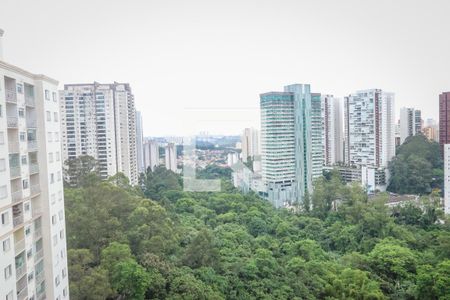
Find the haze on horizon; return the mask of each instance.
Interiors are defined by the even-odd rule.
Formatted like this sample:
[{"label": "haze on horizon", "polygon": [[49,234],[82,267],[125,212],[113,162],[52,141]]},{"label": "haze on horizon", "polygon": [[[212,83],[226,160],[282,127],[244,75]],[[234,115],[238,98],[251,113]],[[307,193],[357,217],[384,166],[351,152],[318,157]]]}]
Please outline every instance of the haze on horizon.
[{"label": "haze on horizon", "polygon": [[4,55],[5,61],[31,71],[42,73],[59,80],[61,89],[65,83],[94,82],[129,82],[135,95],[137,109],[143,112],[145,136],[181,135],[207,131],[211,133],[238,134],[245,127],[259,127],[259,94],[267,91],[282,90],[283,86],[292,83],[310,83],[313,91],[342,97],[360,89],[377,88],[396,93],[396,115],[403,106],[421,108],[423,118],[438,118],[438,94],[450,90],[450,42],[449,1],[401,0],[394,1],[326,0],[252,0],[244,1],[178,0],[90,1],[44,0],[36,1],[14,0],[0,0],[0,28],[4,28]]}]

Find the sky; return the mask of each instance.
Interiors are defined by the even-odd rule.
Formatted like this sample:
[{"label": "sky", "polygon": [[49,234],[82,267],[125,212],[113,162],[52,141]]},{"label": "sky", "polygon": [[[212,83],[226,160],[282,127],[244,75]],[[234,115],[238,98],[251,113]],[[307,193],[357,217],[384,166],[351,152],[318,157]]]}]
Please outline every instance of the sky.
[{"label": "sky", "polygon": [[80,0],[0,0],[0,28],[4,29],[4,60],[35,73],[42,73],[59,80],[61,89],[65,83],[114,82],[129,82],[135,96],[137,109],[143,113],[144,136],[183,135],[205,132],[212,134],[238,134],[246,127],[259,127],[259,93],[282,90],[284,85],[295,83],[310,83],[312,91],[343,97],[359,89],[379,88],[396,94],[396,113],[405,106],[421,109],[423,118],[438,118],[438,93],[450,90],[450,1],[446,0],[307,0]]}]

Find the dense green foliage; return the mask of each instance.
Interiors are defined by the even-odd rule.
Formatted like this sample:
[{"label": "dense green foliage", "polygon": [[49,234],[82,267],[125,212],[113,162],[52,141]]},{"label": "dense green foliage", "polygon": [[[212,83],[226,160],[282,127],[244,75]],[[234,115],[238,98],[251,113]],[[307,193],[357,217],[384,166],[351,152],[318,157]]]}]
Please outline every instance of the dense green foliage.
[{"label": "dense green foliage", "polygon": [[[450,232],[448,224],[435,222],[441,216],[431,200],[424,204],[424,208],[412,205],[396,209],[392,214],[385,205],[383,197],[370,202],[359,186],[344,186],[335,174],[317,181],[316,194],[311,197],[312,208],[309,212],[299,213],[275,209],[267,202],[252,194],[243,195],[227,187],[227,193],[195,193],[182,191],[179,177],[170,171],[160,168],[141,176],[142,191],[131,188],[120,174],[107,182],[92,181],[80,187],[66,189],[66,207],[71,299],[344,299],[450,299]],[[333,210],[339,199],[339,210]]]},{"label": "dense green foliage", "polygon": [[406,194],[429,194],[434,189],[443,189],[443,162],[441,157],[439,144],[429,140],[421,134],[407,138],[403,144],[397,149],[397,154],[391,162],[389,168],[391,176],[388,190],[395,193]]}]

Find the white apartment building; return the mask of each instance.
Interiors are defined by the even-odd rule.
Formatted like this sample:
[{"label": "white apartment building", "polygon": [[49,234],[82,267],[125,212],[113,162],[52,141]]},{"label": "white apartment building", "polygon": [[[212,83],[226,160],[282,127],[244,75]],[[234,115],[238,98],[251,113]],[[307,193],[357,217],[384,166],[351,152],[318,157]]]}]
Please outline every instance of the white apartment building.
[{"label": "white apartment building", "polygon": [[445,144],[444,147],[444,210],[445,214],[450,214],[450,144]]},{"label": "white apartment building", "polygon": [[345,114],[345,137],[346,141],[345,158],[346,164],[357,166],[387,167],[389,162],[395,154],[395,111],[394,94],[377,89],[359,91],[345,98],[344,108]]},{"label": "white apartment building", "polygon": [[177,165],[177,158],[176,145],[173,143],[168,143],[165,147],[165,166],[167,170],[170,170],[174,172],[178,172]]},{"label": "white apartment building", "polygon": [[60,106],[62,126],[63,152],[63,160],[73,159],[81,155],[88,155],[93,157],[99,162],[100,176],[105,179],[119,172],[124,173],[129,179],[132,186],[138,183],[138,167],[136,139],[136,114],[133,95],[129,84],[124,83],[102,84],[95,82],[91,84],[68,84],[64,86],[64,90],[60,91]]},{"label": "white apartment building", "polygon": [[142,115],[140,111],[136,111],[136,152],[137,160],[138,172],[141,173],[145,172],[144,157],[144,150],[143,145],[144,139],[143,134],[143,130]]},{"label": "white apartment building", "polygon": [[404,107],[400,109],[400,145],[403,144],[406,138],[410,137],[422,132],[422,126],[421,111],[413,108]]},{"label": "white apartment building", "polygon": [[[69,291],[66,252],[65,222],[62,171],[60,121],[59,105],[57,93],[58,82],[43,75],[36,75],[2,61],[0,56],[0,299],[59,299],[69,299]],[[0,39],[3,33],[0,29]]]},{"label": "white apartment building", "polygon": [[243,162],[247,162],[247,161],[250,156],[251,160],[253,157],[258,155],[260,154],[259,137],[259,132],[257,129],[253,128],[245,128],[241,137],[242,159]]},{"label": "white apartment building", "polygon": [[152,171],[154,171],[156,167],[160,165],[159,145],[157,141],[153,140],[146,140],[143,146],[144,148],[144,162],[145,170],[146,170],[150,167]]},{"label": "white apartment building", "polygon": [[343,122],[341,102],[339,98],[336,98],[332,95],[321,95],[322,109],[323,135],[323,157],[324,165],[330,166],[343,161]]}]

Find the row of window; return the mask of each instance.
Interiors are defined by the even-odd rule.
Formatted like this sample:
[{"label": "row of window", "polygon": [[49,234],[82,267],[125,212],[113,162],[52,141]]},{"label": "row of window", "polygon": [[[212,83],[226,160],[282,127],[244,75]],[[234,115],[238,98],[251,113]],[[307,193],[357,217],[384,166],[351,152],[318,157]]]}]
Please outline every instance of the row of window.
[{"label": "row of window", "polygon": [[[52,113],[50,111],[46,111],[46,120],[49,122],[53,121],[52,120]],[[53,112],[53,120],[54,122],[58,122],[59,120],[58,116],[58,112]]]}]

